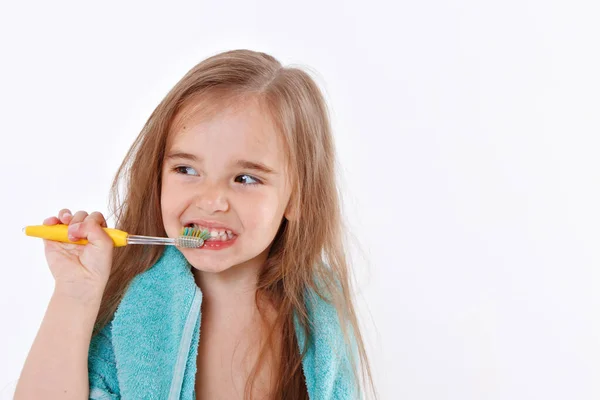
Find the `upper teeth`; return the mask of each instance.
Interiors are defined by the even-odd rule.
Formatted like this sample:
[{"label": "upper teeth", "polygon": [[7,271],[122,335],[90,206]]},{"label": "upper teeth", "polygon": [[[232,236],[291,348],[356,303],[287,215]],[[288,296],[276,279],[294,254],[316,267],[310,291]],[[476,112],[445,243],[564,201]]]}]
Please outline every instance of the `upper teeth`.
[{"label": "upper teeth", "polygon": [[218,238],[223,237],[232,238],[233,234],[231,230],[227,230],[221,229],[221,230],[205,228],[196,224],[192,224],[193,228],[196,229],[209,231],[210,233],[211,238]]}]

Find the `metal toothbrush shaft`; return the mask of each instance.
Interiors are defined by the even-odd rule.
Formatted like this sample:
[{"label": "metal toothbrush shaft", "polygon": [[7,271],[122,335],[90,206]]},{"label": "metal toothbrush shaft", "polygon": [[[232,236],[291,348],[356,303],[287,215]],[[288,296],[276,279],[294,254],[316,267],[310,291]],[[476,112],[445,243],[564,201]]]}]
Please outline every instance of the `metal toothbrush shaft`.
[{"label": "metal toothbrush shaft", "polygon": [[127,238],[127,244],[138,244],[159,245],[175,245],[175,239],[171,238],[155,237],[151,236],[129,235]]}]

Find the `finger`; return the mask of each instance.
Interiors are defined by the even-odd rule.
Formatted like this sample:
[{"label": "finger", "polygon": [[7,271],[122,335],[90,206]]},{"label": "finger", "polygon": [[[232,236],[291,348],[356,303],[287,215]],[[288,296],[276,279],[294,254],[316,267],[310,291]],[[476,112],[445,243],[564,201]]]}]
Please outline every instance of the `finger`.
[{"label": "finger", "polygon": [[61,221],[55,216],[50,217],[46,218],[43,222],[44,225],[54,225],[59,223]]},{"label": "finger", "polygon": [[80,237],[88,240],[89,243],[98,247],[106,249],[112,247],[114,247],[114,243],[108,234],[103,230],[101,225],[94,219],[88,218],[83,222],[77,225],[77,232]]},{"label": "finger", "polygon": [[95,220],[101,227],[107,227],[107,224],[105,219],[102,213],[98,212],[92,212],[87,218],[86,216],[86,220],[91,219]]},{"label": "finger", "polygon": [[66,224],[68,224],[70,221],[72,217],[72,215],[69,209],[61,209],[58,214],[58,219],[61,223]]},{"label": "finger", "polygon": [[69,223],[68,232],[67,230],[69,240],[76,241],[86,237],[81,235],[80,226],[85,219],[88,215],[88,213],[84,211],[77,211]]},{"label": "finger", "polygon": [[89,214],[85,211],[77,211],[71,220],[69,224],[73,224],[83,222],[88,215]]}]

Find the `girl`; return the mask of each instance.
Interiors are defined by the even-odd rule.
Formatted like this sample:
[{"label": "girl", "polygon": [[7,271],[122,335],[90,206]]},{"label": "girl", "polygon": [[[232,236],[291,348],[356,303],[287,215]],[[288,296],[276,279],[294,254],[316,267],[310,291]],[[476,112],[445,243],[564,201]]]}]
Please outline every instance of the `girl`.
[{"label": "girl", "polygon": [[[123,162],[113,182],[111,204],[118,229],[141,235],[177,237],[184,226],[211,230],[211,238],[200,250],[131,245],[116,249],[102,228],[107,224],[102,214],[61,210],[57,216],[46,219],[43,224],[68,224],[71,240],[89,239],[86,246],[44,241],[46,256],[55,281],[55,290],[36,339],[27,358],[15,394],[16,399],[52,398],[135,399],[348,399],[362,397],[367,387],[372,389],[371,376],[351,296],[349,273],[342,238],[342,221],[335,179],[333,140],[324,99],[315,82],[302,70],[282,67],[276,59],[264,53],[242,50],[221,53],[198,64],[180,80],[153,112]],[[125,197],[119,197],[119,185],[125,183]]]}]

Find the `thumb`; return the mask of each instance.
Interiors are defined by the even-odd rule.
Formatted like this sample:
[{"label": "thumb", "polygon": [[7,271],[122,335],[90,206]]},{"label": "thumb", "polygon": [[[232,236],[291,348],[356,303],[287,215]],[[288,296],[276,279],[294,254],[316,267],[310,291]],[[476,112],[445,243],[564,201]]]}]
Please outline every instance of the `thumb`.
[{"label": "thumb", "polygon": [[114,242],[98,222],[93,219],[87,219],[80,223],[76,223],[69,226],[69,233],[72,237],[84,239],[88,240],[89,244],[100,249],[105,250],[114,247]]}]

